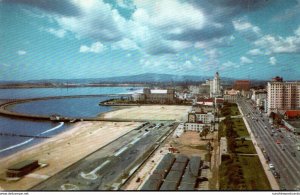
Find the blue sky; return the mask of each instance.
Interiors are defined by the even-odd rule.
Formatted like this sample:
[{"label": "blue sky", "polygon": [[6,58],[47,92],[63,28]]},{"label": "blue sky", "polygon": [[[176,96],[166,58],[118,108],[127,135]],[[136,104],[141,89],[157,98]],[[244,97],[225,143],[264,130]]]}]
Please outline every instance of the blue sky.
[{"label": "blue sky", "polygon": [[144,73],[164,73],[182,75],[198,75],[213,76],[215,71],[219,71],[221,76],[249,79],[269,79],[277,75],[283,76],[287,80],[299,79],[300,71],[300,0],[186,0],[46,0],[0,0],[0,80],[64,79],[85,78],[95,78],[117,76],[132,75]]}]

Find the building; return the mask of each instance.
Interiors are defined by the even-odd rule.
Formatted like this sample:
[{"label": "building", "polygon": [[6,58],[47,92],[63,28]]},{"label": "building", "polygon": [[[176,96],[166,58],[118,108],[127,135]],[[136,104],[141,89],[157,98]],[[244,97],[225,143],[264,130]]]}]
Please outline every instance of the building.
[{"label": "building", "polygon": [[6,172],[6,176],[9,178],[18,178],[22,177],[31,172],[35,169],[39,167],[38,161],[36,160],[27,160],[16,164],[8,168]]},{"label": "building", "polygon": [[221,91],[220,81],[220,77],[218,72],[217,71],[213,80],[209,81],[210,87],[210,97],[218,97],[222,96]]},{"label": "building", "polygon": [[238,90],[233,89],[229,90],[225,90],[224,93],[223,98],[224,96],[224,101],[230,102],[231,103],[235,103],[237,100],[237,98],[240,93],[240,91]]},{"label": "building", "polygon": [[184,124],[185,126],[184,125],[185,130],[190,131],[194,131],[201,132],[206,128],[207,128],[212,131],[213,129],[212,121],[213,123],[214,121],[214,115],[211,113],[197,113],[193,111],[193,112],[188,113],[188,122]]},{"label": "building", "polygon": [[283,112],[287,110],[299,110],[300,108],[300,83],[299,81],[291,82],[285,82],[284,83],[283,78],[279,77],[274,77],[271,82],[268,82],[267,90],[268,114],[272,112]]},{"label": "building", "polygon": [[161,90],[163,89],[156,89],[144,88],[143,91],[143,93],[136,93],[132,95],[133,102],[134,101],[142,103],[150,103],[167,104],[171,104],[176,103],[175,90],[173,89]]},{"label": "building", "polygon": [[253,102],[254,101],[255,102],[257,107],[264,107],[265,105],[265,101],[267,98],[267,91],[263,89],[259,89],[261,90],[252,90],[252,94],[251,98]]},{"label": "building", "polygon": [[250,89],[250,81],[248,80],[236,80],[233,86],[233,89],[241,91],[243,90],[245,91],[249,91]]},{"label": "building", "polygon": [[284,114],[284,118],[287,119],[300,119],[300,110],[287,110]]},{"label": "building", "polygon": [[300,135],[300,120],[294,119],[296,120],[282,120],[285,127],[295,134]]}]

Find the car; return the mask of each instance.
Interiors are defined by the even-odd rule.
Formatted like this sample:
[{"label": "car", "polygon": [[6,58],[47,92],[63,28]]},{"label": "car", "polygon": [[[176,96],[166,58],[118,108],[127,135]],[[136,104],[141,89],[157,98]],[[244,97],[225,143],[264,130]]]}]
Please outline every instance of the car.
[{"label": "car", "polygon": [[279,136],[283,139],[285,137],[282,135]]},{"label": "car", "polygon": [[297,146],[297,150],[300,151],[300,146]]},{"label": "car", "polygon": [[281,132],[281,130],[279,129],[276,130],[279,132]]},{"label": "car", "polygon": [[280,178],[280,176],[278,172],[276,171],[274,171],[273,174],[275,178]]},{"label": "car", "polygon": [[269,135],[273,136],[275,134],[272,133]]},{"label": "car", "polygon": [[269,165],[270,170],[271,169],[275,169],[275,167],[271,162]]},{"label": "car", "polygon": [[291,155],[295,157],[296,157],[296,153],[295,152],[291,152]]},{"label": "car", "polygon": [[275,132],[272,128],[272,133],[276,133]]},{"label": "car", "polygon": [[278,140],[277,139],[276,144],[280,144],[280,141]]},{"label": "car", "polygon": [[282,150],[285,151],[284,145],[283,147],[282,145]]},{"label": "car", "polygon": [[266,129],[267,129],[267,126],[263,127]]}]

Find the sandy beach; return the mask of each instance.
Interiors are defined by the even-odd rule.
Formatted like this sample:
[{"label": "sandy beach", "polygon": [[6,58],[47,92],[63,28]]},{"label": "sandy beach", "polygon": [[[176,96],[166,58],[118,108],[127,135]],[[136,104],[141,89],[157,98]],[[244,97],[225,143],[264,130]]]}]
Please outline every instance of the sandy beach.
[{"label": "sandy beach", "polygon": [[137,106],[127,107],[109,112],[105,113],[100,116],[101,118],[114,119],[146,120],[175,120],[179,121],[184,120],[184,119],[187,115],[188,111],[190,110],[191,106],[166,105],[147,105],[143,106]]},{"label": "sandy beach", "polygon": [[74,163],[93,152],[121,136],[138,126],[141,123],[125,122],[78,122],[70,129],[65,131],[60,134],[30,148],[23,150],[4,158],[0,159],[0,174],[4,173],[8,167],[18,162],[29,159],[34,159],[39,160],[39,162],[48,164],[48,166],[37,170],[16,182],[9,182],[0,180],[0,187],[4,190],[27,190]]}]

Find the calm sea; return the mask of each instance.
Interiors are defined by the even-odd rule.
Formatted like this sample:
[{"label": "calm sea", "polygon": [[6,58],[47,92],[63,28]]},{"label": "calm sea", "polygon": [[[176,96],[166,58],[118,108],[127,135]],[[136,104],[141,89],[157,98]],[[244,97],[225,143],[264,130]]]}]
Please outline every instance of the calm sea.
[{"label": "calm sea", "polygon": [[[70,125],[62,123],[56,123],[48,121],[43,121],[23,120],[16,118],[11,118],[0,116],[0,158],[14,153],[25,148],[29,147],[46,139],[45,137],[51,137],[68,129]],[[45,115],[58,114],[71,117],[94,117],[104,112],[111,110],[111,107],[99,106],[99,102],[111,98],[107,96],[101,97],[72,98],[60,99],[55,99],[34,101],[16,105],[12,109],[19,112],[25,113]],[[127,94],[139,89],[141,88],[117,87],[84,87],[80,88],[42,88],[20,89],[0,89],[0,99],[15,99],[32,98],[54,96],[90,95],[117,94]],[[33,138],[29,136],[43,137],[41,138]]]}]

